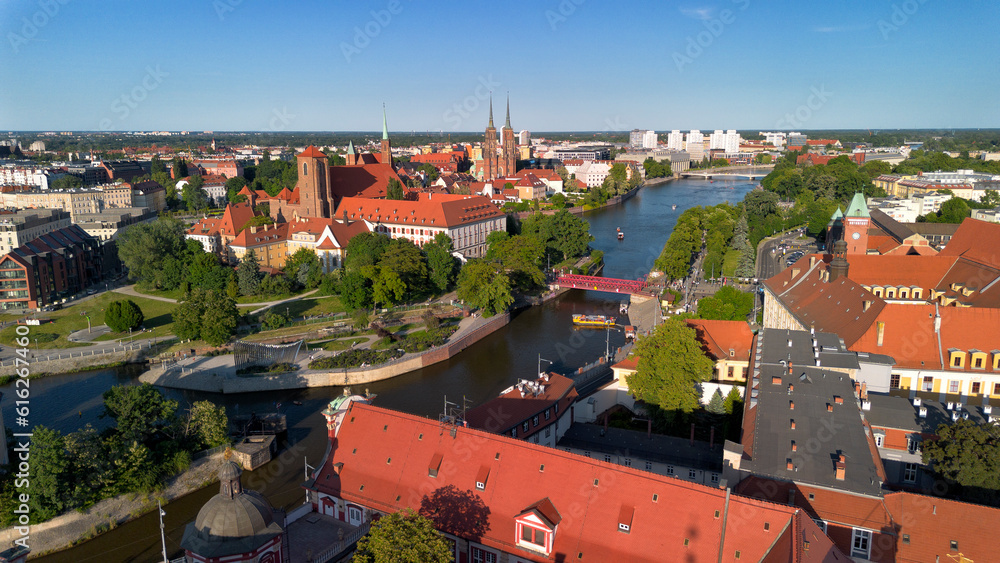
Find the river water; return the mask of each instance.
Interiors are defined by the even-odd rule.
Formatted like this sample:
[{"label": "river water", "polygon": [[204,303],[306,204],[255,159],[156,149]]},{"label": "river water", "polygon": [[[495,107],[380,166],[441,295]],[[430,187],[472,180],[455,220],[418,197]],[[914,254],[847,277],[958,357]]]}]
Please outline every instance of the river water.
[{"label": "river water", "polygon": [[[617,315],[618,305],[626,296],[573,290],[551,302],[516,313],[510,324],[447,361],[386,381],[369,384],[377,405],[434,418],[444,410],[444,400],[459,403],[466,399],[471,407],[482,403],[522,378],[533,378],[540,357],[553,363],[549,369],[566,374],[602,356],[607,345],[614,349],[624,342],[620,332],[572,328],[572,313],[604,313]],[[634,197],[617,207],[590,212],[584,216],[595,239],[591,246],[604,252],[604,276],[635,279],[648,273],[675,225],[678,216],[689,207],[739,201],[754,185],[747,182],[715,182],[683,179],[645,187]],[[280,410],[288,415],[288,445],[276,459],[255,471],[244,473],[244,486],[262,492],[275,507],[293,508],[303,502],[304,461],[317,465],[327,446],[325,422],[319,412],[343,390],[339,387],[230,395],[164,389],[164,393],[184,406],[199,400],[210,400],[226,406],[228,414],[270,411],[280,402]],[[103,410],[101,394],[112,385],[137,382],[138,371],[132,366],[120,369],[49,377],[31,382],[32,421],[68,433],[89,422],[100,429],[112,422],[98,417]],[[154,511],[77,547],[36,560],[44,563],[102,561],[152,562],[162,560],[157,517]],[[179,544],[185,525],[194,519],[202,505],[218,492],[218,485],[212,485],[165,505],[168,555],[176,558],[181,552]],[[13,419],[13,387],[3,386],[2,413],[9,425]],[[625,234],[624,241],[617,241],[616,230],[619,226]]]}]

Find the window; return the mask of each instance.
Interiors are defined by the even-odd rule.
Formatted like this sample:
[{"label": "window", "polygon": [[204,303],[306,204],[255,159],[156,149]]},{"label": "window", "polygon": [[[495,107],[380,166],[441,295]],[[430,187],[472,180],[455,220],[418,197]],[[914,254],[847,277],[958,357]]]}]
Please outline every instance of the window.
[{"label": "window", "polygon": [[670,476],[674,475],[674,468],[672,465],[668,465],[666,469],[666,474]]},{"label": "window", "polygon": [[933,376],[925,376],[923,380],[923,391],[932,391],[933,387]]},{"label": "window", "polygon": [[512,437],[516,438],[517,436],[517,428],[513,428],[511,431]]},{"label": "window", "polygon": [[875,443],[877,447],[883,447],[884,439],[884,435],[880,434],[875,434]]},{"label": "window", "polygon": [[532,418],[532,425],[534,426],[538,426],[539,422],[539,419],[537,415]]},{"label": "window", "polygon": [[545,438],[549,438],[551,434],[551,426],[549,426],[545,428]]},{"label": "window", "polygon": [[954,380],[949,382],[949,393],[959,393],[960,389],[960,381],[959,381]]},{"label": "window", "polygon": [[522,428],[524,432],[528,432],[529,428],[529,423],[528,421],[524,421],[522,424]]},{"label": "window", "polygon": [[823,520],[818,519],[814,519],[814,521],[818,527],[822,530],[824,534],[827,533],[827,523]]},{"label": "window", "polygon": [[624,458],[623,461],[623,465],[627,467],[631,467],[632,465],[632,460],[629,458]]},{"label": "window", "polygon": [[521,541],[545,547],[546,543],[545,538],[546,533],[542,530],[522,525]]},{"label": "window", "polygon": [[697,475],[697,474],[696,470],[692,469],[690,469],[689,472],[689,478],[693,480],[696,479]]},{"label": "window", "polygon": [[852,538],[852,557],[862,557],[866,559],[868,558],[870,553],[871,531],[862,529],[854,528]]},{"label": "window", "polygon": [[307,163],[303,163],[303,176],[305,176],[308,174],[307,169],[308,165]]},{"label": "window", "polygon": [[610,463],[611,461],[611,455],[607,454],[605,454],[604,457],[604,461]]},{"label": "window", "polygon": [[912,436],[907,436],[907,449],[909,453],[916,453],[919,448],[919,442]]},{"label": "window", "polygon": [[585,451],[584,454],[584,456],[590,458],[591,456],[591,452],[589,451]]},{"label": "window", "polygon": [[710,477],[710,481],[714,484],[718,484],[719,480],[719,474],[715,473],[712,473]]},{"label": "window", "polygon": [[961,367],[962,361],[961,355],[955,354],[953,356],[952,366],[955,367]]},{"label": "window", "polygon": [[973,368],[983,368],[983,364],[984,360],[982,357],[976,357],[974,360]]},{"label": "window", "polygon": [[995,383],[994,386],[994,395],[1000,395],[1000,383]]},{"label": "window", "polygon": [[900,389],[900,375],[893,373],[890,377],[890,388],[895,389]]},{"label": "window", "polygon": [[474,563],[497,563],[497,555],[494,553],[475,546],[471,546],[470,549],[471,561]]},{"label": "window", "polygon": [[916,482],[918,467],[916,463],[904,463],[903,481],[907,483],[914,483]]},{"label": "window", "polygon": [[645,467],[646,471],[652,471],[652,462],[648,461],[645,462]]},{"label": "window", "polygon": [[546,409],[544,412],[544,418],[545,420],[549,420],[550,418],[550,409]]},{"label": "window", "polygon": [[979,382],[972,382],[971,385],[971,394],[976,395],[980,394],[981,388],[981,383]]}]

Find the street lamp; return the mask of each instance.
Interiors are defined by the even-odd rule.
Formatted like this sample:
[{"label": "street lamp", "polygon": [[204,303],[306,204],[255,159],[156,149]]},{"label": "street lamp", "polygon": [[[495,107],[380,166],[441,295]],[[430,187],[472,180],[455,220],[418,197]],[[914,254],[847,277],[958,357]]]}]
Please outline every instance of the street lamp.
[{"label": "street lamp", "polygon": [[545,359],[541,358],[539,352],[538,357],[538,368],[537,370],[540,377],[542,375],[541,366],[541,361],[546,361],[550,365],[551,365],[555,362]]},{"label": "street lamp", "polygon": [[613,327],[617,331],[621,330],[616,326],[610,325],[606,325],[606,352],[605,357],[608,362],[611,358],[610,351],[610,331]]}]

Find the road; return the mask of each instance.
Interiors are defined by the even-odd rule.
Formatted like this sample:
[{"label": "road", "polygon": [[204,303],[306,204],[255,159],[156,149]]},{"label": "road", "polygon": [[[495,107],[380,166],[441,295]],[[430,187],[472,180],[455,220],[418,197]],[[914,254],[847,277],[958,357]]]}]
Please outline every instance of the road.
[{"label": "road", "polygon": [[775,237],[766,239],[758,245],[756,268],[758,278],[762,281],[770,278],[782,271],[786,265],[781,251],[777,250],[778,246],[787,245],[788,251],[800,250],[807,254],[817,251],[816,243],[811,239],[799,239],[798,230]]}]

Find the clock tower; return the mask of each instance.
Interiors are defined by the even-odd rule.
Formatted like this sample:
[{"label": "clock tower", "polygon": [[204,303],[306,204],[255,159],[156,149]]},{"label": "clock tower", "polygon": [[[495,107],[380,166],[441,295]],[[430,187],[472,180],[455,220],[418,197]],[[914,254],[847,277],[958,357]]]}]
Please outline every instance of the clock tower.
[{"label": "clock tower", "polygon": [[847,244],[846,254],[867,254],[868,246],[868,232],[871,219],[864,195],[856,192],[843,218],[843,226],[844,240]]}]

